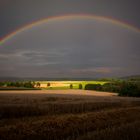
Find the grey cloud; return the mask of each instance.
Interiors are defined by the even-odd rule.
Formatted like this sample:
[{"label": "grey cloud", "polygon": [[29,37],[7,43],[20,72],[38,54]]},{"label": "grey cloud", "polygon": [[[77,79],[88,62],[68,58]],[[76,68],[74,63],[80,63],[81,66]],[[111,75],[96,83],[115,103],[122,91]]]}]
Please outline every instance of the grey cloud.
[{"label": "grey cloud", "polygon": [[[140,34],[136,33],[129,29],[120,27],[120,26],[105,22],[98,21],[94,20],[88,20],[83,18],[83,19],[72,19],[55,22],[47,23],[21,33],[7,41],[6,43],[1,45],[0,52],[0,66],[2,66],[3,70],[0,74],[8,74],[16,76],[25,76],[60,77],[58,76],[64,77],[68,76],[69,77],[90,77],[90,75],[94,77],[117,76],[128,74],[138,74],[140,69],[139,60],[140,62],[140,57],[138,52],[140,52]],[[9,67],[14,67],[14,69],[4,70]]]}]

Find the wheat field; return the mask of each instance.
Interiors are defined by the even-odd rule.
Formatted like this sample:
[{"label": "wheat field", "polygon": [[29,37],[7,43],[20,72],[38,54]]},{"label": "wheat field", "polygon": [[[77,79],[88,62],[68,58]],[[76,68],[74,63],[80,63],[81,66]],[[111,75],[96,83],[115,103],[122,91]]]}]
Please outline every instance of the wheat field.
[{"label": "wheat field", "polygon": [[43,139],[50,140],[108,140],[140,140],[140,98],[118,97],[116,93],[97,92],[93,91],[75,90],[43,90],[41,91],[0,91],[0,140],[45,140]]}]

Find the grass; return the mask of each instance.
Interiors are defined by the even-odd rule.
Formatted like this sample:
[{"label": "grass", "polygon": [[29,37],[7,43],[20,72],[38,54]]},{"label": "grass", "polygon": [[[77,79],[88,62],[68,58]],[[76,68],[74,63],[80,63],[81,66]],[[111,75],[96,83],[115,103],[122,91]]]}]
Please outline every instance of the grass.
[{"label": "grass", "polygon": [[140,137],[140,98],[129,98],[113,96],[103,97],[72,95],[60,95],[34,94],[10,94],[4,93],[0,95],[0,140],[21,140],[25,139],[44,140],[44,139],[51,140],[102,140],[113,140],[138,140]]}]

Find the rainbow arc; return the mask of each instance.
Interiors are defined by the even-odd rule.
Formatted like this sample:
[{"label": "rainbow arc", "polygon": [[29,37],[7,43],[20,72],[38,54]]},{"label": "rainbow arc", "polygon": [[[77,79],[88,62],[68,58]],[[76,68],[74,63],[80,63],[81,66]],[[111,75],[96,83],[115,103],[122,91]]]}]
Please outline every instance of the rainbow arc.
[{"label": "rainbow arc", "polygon": [[16,36],[22,32],[24,32],[24,31],[32,28],[39,25],[49,22],[56,22],[60,20],[69,19],[82,19],[80,18],[85,19],[89,19],[94,20],[92,19],[97,20],[102,22],[106,22],[117,25],[118,26],[120,26],[124,28],[127,28],[135,32],[140,33],[140,29],[134,26],[124,22],[111,18],[100,16],[92,15],[80,14],[76,14],[74,15],[70,15],[56,16],[50,17],[43,19],[41,19],[41,20],[30,23],[29,24],[22,27],[7,35],[1,39],[0,40],[0,44],[3,44],[4,43],[13,37]]}]

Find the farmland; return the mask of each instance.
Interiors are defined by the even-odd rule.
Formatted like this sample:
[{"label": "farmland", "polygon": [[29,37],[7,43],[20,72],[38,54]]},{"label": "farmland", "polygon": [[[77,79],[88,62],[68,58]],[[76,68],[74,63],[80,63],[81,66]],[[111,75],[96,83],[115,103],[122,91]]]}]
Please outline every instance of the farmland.
[{"label": "farmland", "polygon": [[0,91],[0,140],[21,140],[25,139],[44,140],[44,139],[51,140],[99,140],[103,139],[114,140],[139,140],[140,136],[140,98],[126,97],[120,97],[115,93],[102,92],[81,90],[70,89],[68,90],[36,90],[24,91],[20,90],[12,91]]}]

